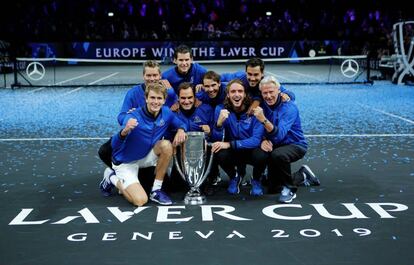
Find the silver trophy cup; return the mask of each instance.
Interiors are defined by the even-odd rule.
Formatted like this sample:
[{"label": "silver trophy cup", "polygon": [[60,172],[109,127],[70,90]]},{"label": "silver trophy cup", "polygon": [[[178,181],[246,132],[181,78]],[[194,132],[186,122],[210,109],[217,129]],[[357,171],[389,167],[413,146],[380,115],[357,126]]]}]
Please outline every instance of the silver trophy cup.
[{"label": "silver trophy cup", "polygon": [[189,185],[190,189],[186,194],[184,199],[184,203],[194,205],[206,203],[206,198],[200,191],[200,187],[210,171],[213,159],[213,153],[211,153],[209,158],[207,161],[207,144],[204,132],[187,132],[187,140],[179,146],[178,159],[176,153],[174,156],[174,160],[177,170],[181,176],[186,182]]}]

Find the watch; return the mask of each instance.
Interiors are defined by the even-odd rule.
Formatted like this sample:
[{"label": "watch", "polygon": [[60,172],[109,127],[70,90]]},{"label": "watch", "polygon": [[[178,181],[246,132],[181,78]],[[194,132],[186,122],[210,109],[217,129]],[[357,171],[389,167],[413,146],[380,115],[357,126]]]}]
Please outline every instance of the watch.
[{"label": "watch", "polygon": [[269,122],[266,118],[262,123],[264,125]]}]

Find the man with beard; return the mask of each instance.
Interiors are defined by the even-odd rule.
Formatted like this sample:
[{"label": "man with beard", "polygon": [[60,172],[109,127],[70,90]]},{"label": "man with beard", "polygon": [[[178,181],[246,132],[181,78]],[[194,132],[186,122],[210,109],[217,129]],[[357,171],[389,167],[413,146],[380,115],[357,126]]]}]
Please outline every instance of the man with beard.
[{"label": "man with beard", "polygon": [[202,103],[207,104],[214,108],[218,105],[223,103],[226,96],[226,83],[221,81],[221,76],[217,73],[213,71],[207,71],[203,77],[202,82],[202,89],[198,92],[197,92],[196,96]]},{"label": "man with beard", "polygon": [[165,133],[168,129],[173,128],[177,130],[173,141],[173,145],[177,145],[185,142],[187,126],[176,117],[168,107],[163,106],[167,95],[166,88],[160,83],[150,83],[145,90],[146,102],[145,106],[134,110],[125,117],[121,131],[115,134],[112,138],[112,146],[113,150],[112,161],[112,167],[115,172],[109,175],[105,175],[100,184],[100,188],[104,196],[110,196],[113,188],[117,187],[121,194],[131,203],[136,206],[141,206],[147,203],[149,197],[138,179],[139,169],[152,166],[156,166],[155,171],[155,177],[149,198],[153,201],[163,205],[169,205],[173,203],[166,193],[161,189],[168,166],[172,157],[173,148],[170,141],[162,139]]},{"label": "man with beard", "polygon": [[308,145],[303,133],[301,126],[301,122],[297,106],[292,101],[282,101],[280,94],[280,83],[272,76],[265,76],[260,83],[260,89],[264,102],[259,106],[254,109],[254,115],[263,126],[266,132],[264,140],[261,143],[261,153],[268,156],[268,175],[269,181],[268,186],[271,193],[277,191],[281,188],[279,201],[285,203],[291,203],[296,197],[297,185],[320,185],[320,181],[306,164],[299,169],[300,170],[291,175],[291,163],[303,158],[307,150]]},{"label": "man with beard", "polygon": [[226,173],[230,179],[229,185],[227,191],[231,194],[236,194],[240,192],[240,185],[242,178],[237,173],[239,167],[243,167],[247,164],[253,165],[253,175],[252,186],[250,194],[254,196],[259,196],[263,195],[263,189],[260,180],[261,175],[265,168],[267,155],[260,150],[260,144],[264,133],[264,129],[256,118],[247,114],[248,109],[251,104],[251,100],[246,91],[241,81],[236,79],[229,82],[226,89],[226,97],[223,105],[216,106],[215,113],[215,121],[212,138],[217,141],[212,144],[212,151],[217,159],[218,163]]},{"label": "man with beard", "polygon": [[[247,92],[251,96],[252,102],[247,111],[248,115],[252,115],[255,108],[260,105],[263,100],[259,88],[259,82],[263,79],[264,75],[265,65],[264,61],[260,58],[254,57],[246,61],[245,66],[245,71],[240,71],[233,73],[228,73],[222,74],[221,80],[236,79],[240,79],[245,87]],[[282,85],[280,88],[281,94],[280,94],[283,101],[295,100],[295,96],[293,92],[286,90]],[[238,171],[240,176],[244,178],[246,171],[246,167],[240,166]],[[248,184],[249,180],[245,180],[244,185]],[[263,179],[267,178],[266,174],[264,174]]]},{"label": "man with beard", "polygon": [[[233,73],[227,73],[222,75],[222,80],[240,79],[245,87],[247,92],[252,99],[252,103],[248,110],[248,114],[251,115],[255,107],[259,106],[262,100],[261,94],[259,88],[259,82],[263,79],[265,66],[264,62],[261,58],[254,57],[246,61],[245,66],[245,72],[240,71]],[[281,85],[281,96],[284,101],[295,100],[295,96],[292,92],[287,90]]]}]

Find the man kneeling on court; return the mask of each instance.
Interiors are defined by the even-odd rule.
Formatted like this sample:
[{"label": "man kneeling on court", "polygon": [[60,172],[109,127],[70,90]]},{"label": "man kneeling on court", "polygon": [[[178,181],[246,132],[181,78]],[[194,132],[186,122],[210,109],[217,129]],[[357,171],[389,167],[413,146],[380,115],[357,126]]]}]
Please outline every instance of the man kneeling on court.
[{"label": "man kneeling on court", "polygon": [[171,200],[161,189],[164,178],[170,161],[172,157],[173,150],[171,142],[167,140],[161,140],[167,130],[173,128],[177,130],[173,141],[173,145],[177,145],[183,143],[186,137],[187,126],[175,116],[168,107],[163,106],[166,98],[166,88],[160,83],[152,83],[147,86],[145,93],[146,99],[146,106],[138,108],[126,116],[123,123],[123,129],[112,137],[112,146],[113,150],[112,157],[113,168],[115,172],[113,174],[104,176],[100,184],[100,188],[104,196],[111,196],[112,189],[115,185],[126,199],[133,204],[137,206],[141,206],[148,202],[148,197],[143,187],[138,180],[138,172],[140,168],[155,166],[155,178],[150,195],[151,200],[163,205],[173,204]]},{"label": "man kneeling on court", "polygon": [[308,165],[303,165],[298,171],[292,174],[291,169],[291,163],[303,158],[307,151],[308,145],[303,133],[298,108],[292,101],[287,101],[283,102],[280,95],[280,83],[272,76],[266,76],[261,81],[259,86],[264,102],[253,110],[257,120],[263,124],[266,132],[261,144],[261,155],[260,151],[256,154],[262,156],[268,153],[268,163],[269,191],[270,193],[281,188],[281,193],[279,199],[280,202],[289,203],[296,197],[297,185],[320,185],[320,181],[310,169]]}]

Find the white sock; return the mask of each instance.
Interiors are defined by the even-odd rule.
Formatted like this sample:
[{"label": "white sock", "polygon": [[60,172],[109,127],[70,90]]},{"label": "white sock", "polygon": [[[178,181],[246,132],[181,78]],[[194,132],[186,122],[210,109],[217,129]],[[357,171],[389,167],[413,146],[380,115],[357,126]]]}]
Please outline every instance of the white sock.
[{"label": "white sock", "polygon": [[158,190],[161,189],[163,181],[161,180],[159,180],[155,179],[153,184],[152,191]]},{"label": "white sock", "polygon": [[117,187],[117,183],[119,180],[119,178],[114,174],[112,175],[111,175],[109,179],[110,179],[111,183],[116,187]]}]

